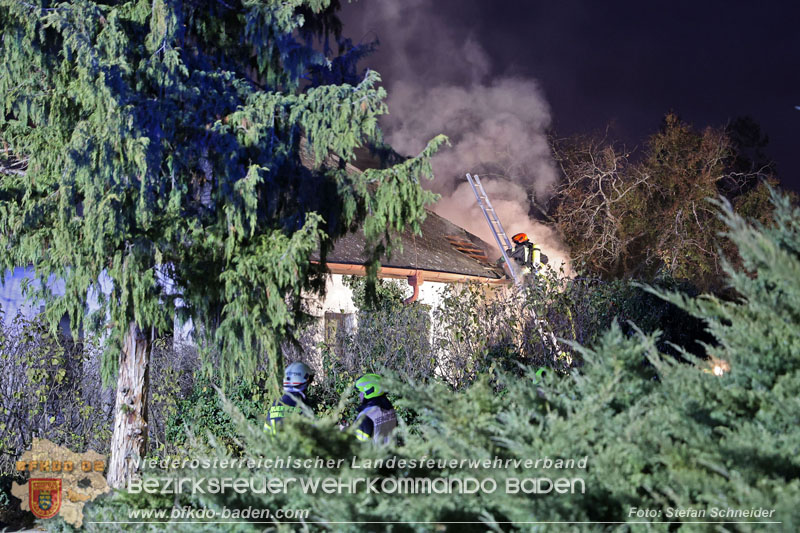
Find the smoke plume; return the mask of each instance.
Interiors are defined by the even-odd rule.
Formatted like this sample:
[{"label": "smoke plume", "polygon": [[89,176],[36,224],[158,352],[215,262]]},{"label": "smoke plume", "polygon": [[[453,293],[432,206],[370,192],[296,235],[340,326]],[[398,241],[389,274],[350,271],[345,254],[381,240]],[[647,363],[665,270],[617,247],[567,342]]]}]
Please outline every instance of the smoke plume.
[{"label": "smoke plume", "polygon": [[479,175],[508,235],[524,231],[556,264],[563,263],[568,270],[568,253],[553,230],[529,217],[531,202],[544,203],[557,179],[545,132],[551,121],[549,107],[536,80],[510,76],[493,76],[489,57],[483,47],[462,25],[446,22],[437,12],[438,2],[419,0],[369,0],[359,3],[360,19],[354,22],[368,35],[373,31],[380,41],[378,64],[387,86],[389,113],[382,123],[388,142],[400,153],[417,154],[431,137],[444,132],[450,139],[452,147],[442,148],[433,160],[435,178],[429,187],[443,197],[432,209],[438,214],[476,234],[494,247],[495,241],[465,177],[467,172]]}]

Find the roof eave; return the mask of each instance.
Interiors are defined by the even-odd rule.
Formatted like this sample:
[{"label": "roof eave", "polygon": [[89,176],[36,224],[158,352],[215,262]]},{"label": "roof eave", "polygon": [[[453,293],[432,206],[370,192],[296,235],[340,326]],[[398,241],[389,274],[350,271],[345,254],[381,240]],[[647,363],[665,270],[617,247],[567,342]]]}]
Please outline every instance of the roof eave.
[{"label": "roof eave", "polygon": [[[490,277],[419,269],[381,266],[378,273],[378,278],[406,279],[411,276],[419,275],[420,279],[425,281],[449,283],[463,283],[474,282],[498,286],[509,285],[513,282],[505,278],[494,278]],[[334,274],[366,276],[366,266],[361,264],[333,263],[325,263],[329,273]],[[311,262],[319,264],[316,260]]]}]

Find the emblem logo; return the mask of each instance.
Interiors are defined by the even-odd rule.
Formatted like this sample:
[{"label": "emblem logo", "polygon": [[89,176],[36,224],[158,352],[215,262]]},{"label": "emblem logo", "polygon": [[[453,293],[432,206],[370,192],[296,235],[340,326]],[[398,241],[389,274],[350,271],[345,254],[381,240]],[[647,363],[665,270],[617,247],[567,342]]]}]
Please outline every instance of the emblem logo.
[{"label": "emblem logo", "polygon": [[44,519],[51,518],[57,514],[61,506],[61,479],[40,479],[29,479],[29,497],[31,511],[37,518]]}]

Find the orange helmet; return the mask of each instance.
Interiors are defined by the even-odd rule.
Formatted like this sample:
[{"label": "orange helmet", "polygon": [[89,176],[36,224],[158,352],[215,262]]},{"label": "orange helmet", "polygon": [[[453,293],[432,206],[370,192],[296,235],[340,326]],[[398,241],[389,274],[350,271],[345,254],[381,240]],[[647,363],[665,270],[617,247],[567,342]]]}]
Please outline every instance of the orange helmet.
[{"label": "orange helmet", "polygon": [[517,233],[512,237],[512,241],[519,244],[524,243],[529,241],[528,236],[524,233]]}]

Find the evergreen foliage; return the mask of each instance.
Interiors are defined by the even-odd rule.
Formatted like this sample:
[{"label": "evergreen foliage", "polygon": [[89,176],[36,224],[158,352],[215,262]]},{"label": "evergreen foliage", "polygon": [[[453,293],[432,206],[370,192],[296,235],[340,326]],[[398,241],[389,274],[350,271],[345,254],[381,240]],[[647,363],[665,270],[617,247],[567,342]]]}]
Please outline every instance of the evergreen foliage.
[{"label": "evergreen foliage", "polygon": [[[120,367],[108,478],[115,487],[131,476],[131,457],[146,454],[148,366],[152,339],[171,328],[176,313],[194,321],[207,367],[223,381],[253,381],[266,354],[266,377],[280,374],[279,348],[302,318],[301,293],[321,289],[325,256],[334,238],[362,226],[374,275],[380,255],[391,252],[391,232],[418,228],[432,195],[420,188],[419,177],[430,174],[429,158],[444,138],[433,139],[420,155],[388,168],[350,175],[346,165],[362,145],[382,144],[376,118],[386,111],[379,75],[370,71],[356,81],[353,62],[346,59],[335,72],[329,58],[312,48],[314,37],[337,32],[334,3],[325,0],[259,1],[204,3],[164,0],[109,3],[80,0],[73,2],[35,4],[5,1],[0,4],[0,24],[3,28],[0,129],[3,151],[0,187],[0,244],[4,268],[33,265],[38,282],[27,293],[46,302],[46,317],[53,329],[65,313],[73,326],[106,341],[103,376],[110,379]],[[304,81],[313,66],[330,69],[332,75]],[[322,265],[311,264],[310,256],[319,249]],[[87,303],[94,300],[97,308],[85,319]],[[269,389],[277,391],[277,379],[268,380]]]},{"label": "evergreen foliage", "polygon": [[[145,331],[170,329],[176,312],[195,321],[204,336],[203,349],[222,353],[215,371],[228,378],[251,379],[262,353],[274,355],[301,315],[300,292],[322,287],[308,256],[321,247],[323,260],[333,238],[362,225],[375,259],[391,248],[390,232],[417,228],[432,194],[421,189],[418,178],[431,174],[428,158],[444,140],[437,137],[417,156],[389,168],[352,175],[343,170],[358,146],[381,142],[376,118],[387,111],[378,73],[368,72],[354,84],[303,86],[309,68],[324,69],[331,61],[311,46],[314,37],[332,29],[331,4],[328,0],[181,2],[166,0],[23,2],[4,0],[0,5],[2,72],[0,76],[0,139],[4,157],[0,179],[0,245],[4,268],[33,265],[41,286],[30,295],[47,301],[46,316],[53,327],[66,312],[75,327],[108,336],[105,376],[113,376],[120,342],[132,321]],[[85,320],[88,295],[98,298],[99,309]],[[64,295],[54,294],[52,279],[64,280]]]},{"label": "evergreen foliage", "polygon": [[[259,427],[231,408],[247,458],[284,456],[346,458],[343,468],[269,470],[266,475],[282,478],[331,476],[345,480],[361,477],[493,478],[499,489],[490,494],[376,495],[364,491],[320,496],[293,489],[287,494],[200,495],[172,498],[121,493],[88,507],[88,521],[124,516],[129,508],[170,508],[183,505],[210,508],[311,508],[311,528],[360,531],[364,524],[341,524],[350,521],[416,521],[435,522],[480,521],[474,530],[539,530],[545,527],[524,523],[534,521],[637,521],[629,509],[775,509],[770,520],[781,522],[779,528],[788,532],[800,528],[800,465],[797,446],[800,441],[800,331],[800,211],[774,192],[775,223],[769,227],[751,226],[721,201],[722,216],[745,270],[739,271],[724,262],[730,285],[741,297],[727,302],[712,296],[688,297],[682,293],[657,293],[706,322],[716,341],[703,361],[684,352],[688,364],[658,351],[656,334],[625,335],[615,323],[592,350],[575,345],[587,364],[565,376],[551,375],[538,380],[532,369],[521,377],[503,373],[486,374],[473,385],[458,392],[441,383],[420,384],[396,379],[390,387],[418,416],[417,426],[400,425],[399,443],[388,450],[360,444],[349,433],[338,431],[335,416],[315,421],[301,417],[286,424],[275,440],[264,438]],[[554,469],[351,468],[351,459],[385,458],[395,454],[403,458],[472,459],[588,458],[588,469]],[[507,494],[503,486],[509,477],[583,477],[586,494]],[[651,525],[651,531],[718,530],[719,524]],[[204,476],[265,474],[244,469],[202,471]],[[391,530],[429,531],[437,525],[396,523]],[[763,531],[763,524],[729,524],[726,530]],[[214,530],[212,525],[173,523],[171,529]],[[247,522],[236,525],[236,530],[249,531],[261,527]],[[212,446],[211,456],[226,457],[225,447]],[[295,524],[273,522],[278,530],[296,529]],[[595,530],[619,528],[596,524]],[[195,470],[177,474],[199,476]]]},{"label": "evergreen foliage", "polygon": [[354,276],[345,276],[343,279],[343,284],[352,290],[352,297],[354,305],[359,312],[368,311],[373,311],[383,309],[394,309],[400,307],[406,297],[410,296],[407,284],[394,280],[378,279],[371,294],[367,289],[367,284],[365,278]]},{"label": "evergreen foliage", "polygon": [[[569,303],[574,335],[561,335],[587,346],[593,346],[597,339],[610,328],[615,319],[625,335],[632,336],[639,332],[650,333],[661,331],[657,345],[660,351],[677,356],[681,348],[700,356],[705,352],[700,342],[713,342],[711,336],[706,332],[704,322],[649,291],[638,282],[629,280],[616,280],[605,282],[594,279],[579,278],[571,280],[564,295]],[[681,292],[691,298],[698,296],[699,292],[693,284],[685,280],[678,280],[668,277],[655,279],[650,286],[662,291]]]}]

